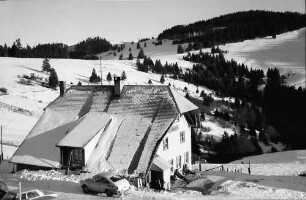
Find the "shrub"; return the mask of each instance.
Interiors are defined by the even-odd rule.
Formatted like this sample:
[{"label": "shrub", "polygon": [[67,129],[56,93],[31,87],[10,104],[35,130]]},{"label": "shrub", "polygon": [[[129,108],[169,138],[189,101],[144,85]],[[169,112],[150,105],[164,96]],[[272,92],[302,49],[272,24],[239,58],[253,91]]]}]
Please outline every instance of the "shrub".
[{"label": "shrub", "polygon": [[271,148],[271,152],[274,153],[274,152],[278,152],[278,151],[274,146],[272,147]]},{"label": "shrub", "polygon": [[6,88],[2,87],[0,88],[0,92],[4,94],[8,94],[8,90]]}]

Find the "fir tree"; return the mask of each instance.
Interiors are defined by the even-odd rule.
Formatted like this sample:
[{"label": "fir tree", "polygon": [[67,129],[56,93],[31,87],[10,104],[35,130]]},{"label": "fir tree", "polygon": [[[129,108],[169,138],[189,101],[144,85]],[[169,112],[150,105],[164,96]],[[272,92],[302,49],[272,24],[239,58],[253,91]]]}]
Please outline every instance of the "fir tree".
[{"label": "fir tree", "polygon": [[151,79],[149,79],[148,84],[150,84],[151,86],[152,82]]},{"label": "fir tree", "polygon": [[145,57],[145,55],[143,49],[144,48],[140,48],[139,54],[138,55],[138,59],[144,59]]},{"label": "fir tree", "polygon": [[184,50],[181,44],[179,44],[177,49],[177,53],[180,54],[184,53]]},{"label": "fir tree", "polygon": [[56,72],[54,68],[51,68],[50,73],[51,71],[49,78],[49,87],[52,88],[56,88],[58,84],[58,77]]},{"label": "fir tree", "polygon": [[110,83],[112,80],[112,76],[110,72],[107,74],[107,81]]},{"label": "fir tree", "polygon": [[94,68],[93,69],[92,73],[89,79],[90,84],[91,83],[98,82],[98,80],[99,82],[98,77]]},{"label": "fir tree", "polygon": [[140,43],[138,41],[137,45],[137,49],[140,49]]},{"label": "fir tree", "polygon": [[49,62],[49,59],[47,58],[46,57],[43,61],[42,67],[42,71],[50,72],[51,70],[51,66]]},{"label": "fir tree", "polygon": [[164,84],[165,81],[164,74],[163,74],[160,79],[160,83]]},{"label": "fir tree", "polygon": [[127,78],[125,71],[123,71],[121,77],[122,80],[126,80]]},{"label": "fir tree", "polygon": [[131,60],[133,60],[133,56],[131,52],[130,53],[128,59]]},{"label": "fir tree", "polygon": [[187,51],[191,51],[193,47],[191,43],[189,42],[188,44]]},{"label": "fir tree", "polygon": [[144,47],[147,47],[146,41],[144,44]]},{"label": "fir tree", "polygon": [[123,54],[121,53],[119,57],[119,60],[122,60],[123,58]]}]

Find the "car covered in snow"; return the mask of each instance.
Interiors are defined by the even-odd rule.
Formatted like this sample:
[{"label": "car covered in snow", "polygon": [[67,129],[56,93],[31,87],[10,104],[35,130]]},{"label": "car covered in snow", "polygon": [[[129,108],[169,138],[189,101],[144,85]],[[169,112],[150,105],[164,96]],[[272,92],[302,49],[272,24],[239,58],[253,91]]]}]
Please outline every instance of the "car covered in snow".
[{"label": "car covered in snow", "polygon": [[[22,189],[21,194],[21,200],[54,200],[58,199],[58,198],[57,194],[44,192],[40,190],[36,189]],[[19,190],[13,190],[15,191],[10,191],[9,194],[14,195],[15,195],[15,199],[20,199],[19,194]]]},{"label": "car covered in snow", "polygon": [[104,172],[96,175],[91,178],[84,180],[81,181],[81,186],[84,192],[87,193],[91,191],[94,192],[102,193],[106,193],[107,196],[113,196],[113,194],[120,194],[124,191],[128,189],[129,189],[130,185],[128,181],[122,176],[115,173],[109,172]]}]

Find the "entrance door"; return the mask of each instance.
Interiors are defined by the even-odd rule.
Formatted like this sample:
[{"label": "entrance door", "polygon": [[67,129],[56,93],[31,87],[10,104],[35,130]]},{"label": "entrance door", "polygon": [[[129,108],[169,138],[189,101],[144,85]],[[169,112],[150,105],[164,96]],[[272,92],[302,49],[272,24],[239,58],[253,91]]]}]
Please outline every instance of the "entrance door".
[{"label": "entrance door", "polygon": [[162,189],[164,188],[163,184],[164,184],[163,176],[163,172],[161,171],[151,170],[151,188],[156,189]]}]

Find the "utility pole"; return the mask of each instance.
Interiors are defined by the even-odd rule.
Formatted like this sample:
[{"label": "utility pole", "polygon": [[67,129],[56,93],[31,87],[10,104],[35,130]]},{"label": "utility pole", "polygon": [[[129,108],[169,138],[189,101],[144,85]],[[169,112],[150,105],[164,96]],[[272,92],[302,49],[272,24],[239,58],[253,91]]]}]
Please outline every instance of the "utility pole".
[{"label": "utility pole", "polygon": [[[101,59],[101,55],[99,55],[99,61],[100,73],[101,85],[103,85],[102,82],[102,66]],[[96,63],[95,65],[97,65]]]},{"label": "utility pole", "polygon": [[3,146],[2,142],[3,144],[2,131],[2,124],[1,127],[1,150],[0,161],[0,165],[3,159]]},{"label": "utility pole", "polygon": [[101,60],[101,55],[99,56],[100,64],[100,71],[101,77],[100,75],[101,82],[101,86],[102,84],[102,73]]}]

